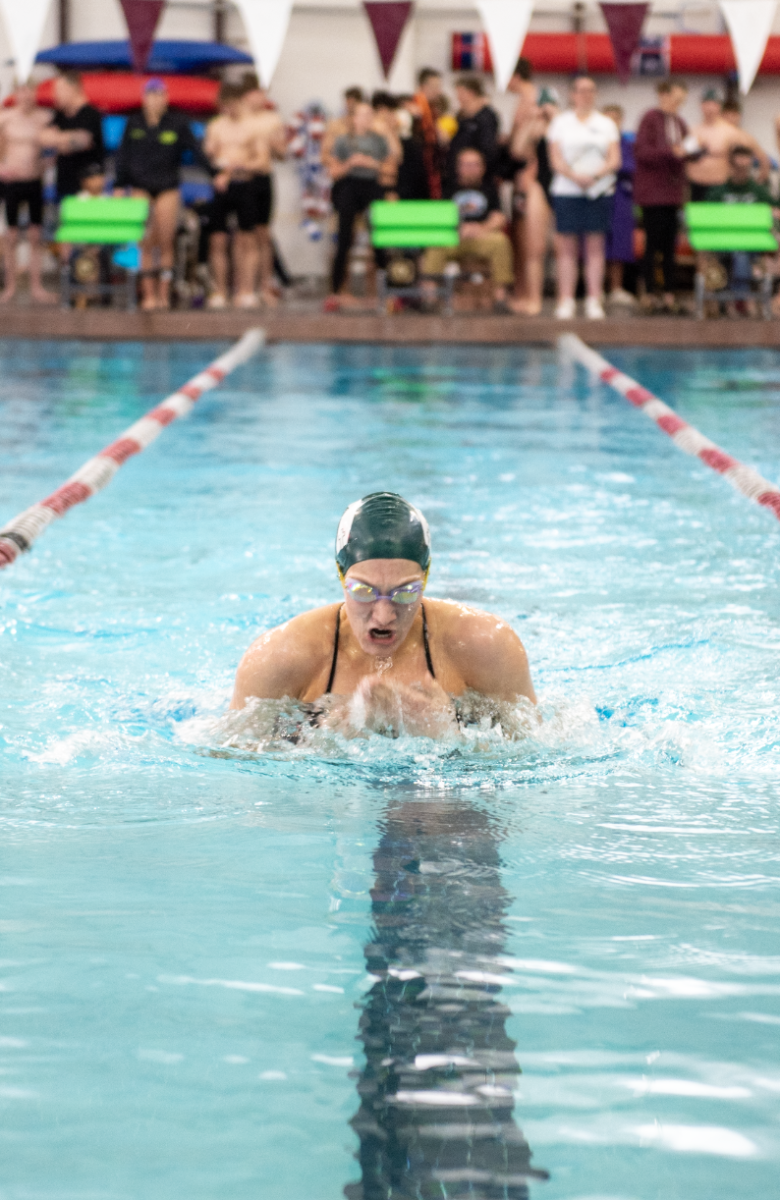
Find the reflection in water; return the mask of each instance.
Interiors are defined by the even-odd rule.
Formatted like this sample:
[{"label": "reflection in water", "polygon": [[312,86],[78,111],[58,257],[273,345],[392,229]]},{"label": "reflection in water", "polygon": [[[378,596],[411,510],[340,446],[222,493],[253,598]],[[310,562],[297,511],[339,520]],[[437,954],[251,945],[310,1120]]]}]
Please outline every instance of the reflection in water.
[{"label": "reflection in water", "polygon": [[501,984],[510,971],[496,960],[505,948],[504,915],[510,899],[501,883],[497,836],[488,815],[462,802],[394,805],[386,815],[382,836],[374,856],[376,878],[372,894],[374,938],[365,948],[368,972],[377,979],[362,1001],[359,1031],[367,1061],[358,1081],[360,1107],[351,1124],[360,1138],[361,1181],[344,1188],[348,1200],[395,1200],[469,1197],[473,1200],[527,1200],[529,1178],[544,1179],[548,1173],[530,1167],[530,1149],[513,1116],[513,1088],[520,1070],[504,1025],[510,1010],[500,1000]]}]

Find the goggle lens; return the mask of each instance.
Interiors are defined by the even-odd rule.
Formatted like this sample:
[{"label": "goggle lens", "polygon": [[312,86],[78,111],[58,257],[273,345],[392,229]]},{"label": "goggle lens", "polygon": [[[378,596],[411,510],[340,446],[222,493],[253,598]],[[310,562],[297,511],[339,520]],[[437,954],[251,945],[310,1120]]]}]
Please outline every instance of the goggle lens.
[{"label": "goggle lens", "polygon": [[353,599],[361,603],[372,603],[377,599],[378,595],[377,591],[369,585],[353,581],[347,581],[346,587]]},{"label": "goggle lens", "polygon": [[424,585],[418,581],[403,585],[393,590],[387,595],[382,595],[376,588],[357,580],[346,580],[344,585],[351,597],[359,603],[368,604],[374,603],[381,599],[389,599],[394,605],[407,606],[415,603],[422,594]]},{"label": "goggle lens", "polygon": [[407,605],[415,603],[421,593],[421,587],[418,583],[417,585],[408,585],[390,592],[392,603],[403,605]]}]

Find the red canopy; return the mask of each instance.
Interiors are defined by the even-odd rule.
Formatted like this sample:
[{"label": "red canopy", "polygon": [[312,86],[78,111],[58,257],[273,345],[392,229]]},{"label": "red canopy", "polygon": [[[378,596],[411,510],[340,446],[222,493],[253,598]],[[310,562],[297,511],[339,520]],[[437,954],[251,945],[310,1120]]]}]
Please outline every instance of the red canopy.
[{"label": "red canopy", "polygon": [[[597,74],[615,74],[615,63],[612,45],[608,33],[589,33],[582,35],[571,33],[528,33],[521,53],[529,59],[537,72],[573,73],[583,68]],[[737,69],[730,38],[726,35],[702,35],[680,34],[669,36],[667,47],[670,71],[674,73],[701,74],[725,74]],[[759,72],[763,74],[780,74],[780,36],[771,36],[768,41]]]},{"label": "red canopy", "polygon": [[[105,72],[101,73],[85,73],[81,76],[84,89],[90,103],[103,113],[122,113],[138,108],[141,103],[143,86],[148,78],[161,78],[167,86],[171,105],[189,112],[209,114],[215,111],[219,82],[211,79],[181,75],[150,76],[126,72]],[[53,107],[53,80],[47,80],[37,87],[37,103],[47,107]]]}]

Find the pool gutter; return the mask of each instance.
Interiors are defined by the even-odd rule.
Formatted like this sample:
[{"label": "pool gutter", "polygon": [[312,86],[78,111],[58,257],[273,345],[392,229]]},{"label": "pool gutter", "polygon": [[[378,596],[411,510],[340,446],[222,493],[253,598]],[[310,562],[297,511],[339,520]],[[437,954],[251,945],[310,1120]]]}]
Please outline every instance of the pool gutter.
[{"label": "pool gutter", "polygon": [[554,345],[562,333],[576,333],[593,345],[620,345],[674,347],[780,347],[780,321],[715,319],[700,321],[687,317],[610,317],[604,321],[557,321],[551,317],[525,318],[512,315],[459,314],[449,317],[416,313],[385,316],[370,311],[338,314],[282,307],[276,311],[223,312],[183,311],[143,313],[109,309],[81,310],[21,307],[5,309],[0,320],[0,336],[10,338],[122,340],[155,340],[232,341],[261,322],[270,342],[335,342],[404,344],[463,343],[508,345],[527,344]]}]

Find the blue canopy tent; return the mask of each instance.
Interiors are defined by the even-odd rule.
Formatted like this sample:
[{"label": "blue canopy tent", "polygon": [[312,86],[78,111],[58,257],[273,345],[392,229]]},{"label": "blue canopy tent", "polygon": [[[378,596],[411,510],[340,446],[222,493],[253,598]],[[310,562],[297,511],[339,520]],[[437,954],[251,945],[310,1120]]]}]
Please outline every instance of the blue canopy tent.
[{"label": "blue canopy tent", "polygon": [[[254,64],[251,56],[231,46],[214,42],[187,40],[159,40],[154,42],[146,69],[148,73],[170,74],[179,73],[185,74],[198,73],[229,64]],[[121,40],[66,43],[37,53],[36,63],[53,65],[63,69],[93,70],[98,69],[132,70],[133,66],[129,39]]]}]

